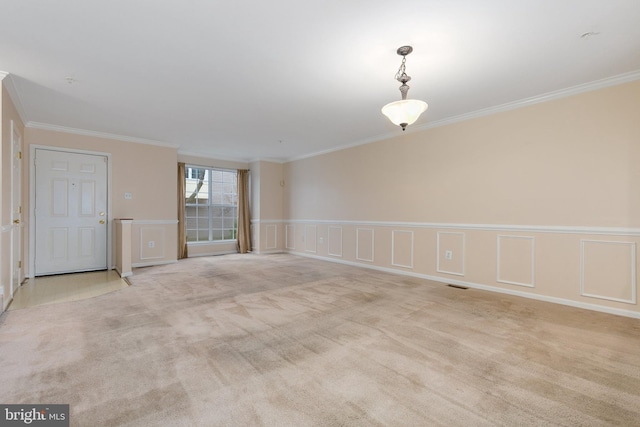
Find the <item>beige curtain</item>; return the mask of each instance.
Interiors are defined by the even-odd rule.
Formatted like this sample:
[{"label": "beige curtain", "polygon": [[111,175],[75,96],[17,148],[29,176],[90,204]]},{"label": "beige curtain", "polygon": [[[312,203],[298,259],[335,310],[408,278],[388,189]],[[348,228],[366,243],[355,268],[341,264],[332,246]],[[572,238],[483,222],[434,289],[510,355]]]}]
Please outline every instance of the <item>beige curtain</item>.
[{"label": "beige curtain", "polygon": [[178,163],[178,230],[178,259],[188,258],[188,249],[186,239],[186,217],[185,213],[186,193],[185,167],[185,163]]},{"label": "beige curtain", "polygon": [[237,248],[239,253],[246,253],[251,250],[250,223],[249,200],[249,194],[248,190],[249,186],[249,170],[237,170],[237,177],[238,199],[238,221]]}]

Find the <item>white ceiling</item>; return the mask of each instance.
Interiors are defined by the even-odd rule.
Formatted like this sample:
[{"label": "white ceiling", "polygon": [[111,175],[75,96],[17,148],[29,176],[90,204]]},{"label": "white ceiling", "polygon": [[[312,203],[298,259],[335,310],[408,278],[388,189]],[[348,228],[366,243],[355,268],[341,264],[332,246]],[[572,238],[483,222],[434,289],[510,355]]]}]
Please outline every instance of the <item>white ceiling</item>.
[{"label": "white ceiling", "polygon": [[[640,0],[407,0],[400,2],[373,0],[170,1],[166,0],[0,0],[0,70],[10,73],[24,118],[30,126],[56,126],[175,144],[184,153],[239,160],[270,159],[284,160],[401,134],[380,112],[382,105],[401,98],[394,76],[402,59],[395,52],[399,46],[411,44],[415,51],[407,57],[407,72],[411,77],[409,97],[427,101],[431,107],[407,132],[462,115],[626,73],[640,79]],[[588,31],[598,34],[581,38]]]}]

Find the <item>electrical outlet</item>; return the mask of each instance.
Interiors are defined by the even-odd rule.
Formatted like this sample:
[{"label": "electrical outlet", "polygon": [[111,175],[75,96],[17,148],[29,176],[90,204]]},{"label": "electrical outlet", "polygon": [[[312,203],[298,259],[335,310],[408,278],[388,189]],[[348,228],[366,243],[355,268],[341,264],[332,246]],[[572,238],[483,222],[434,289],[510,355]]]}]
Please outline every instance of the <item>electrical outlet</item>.
[{"label": "electrical outlet", "polygon": [[132,199],[133,197],[132,198],[132,193],[130,192],[125,192],[124,194],[124,198],[128,200]]},{"label": "electrical outlet", "polygon": [[319,237],[319,244],[323,244],[324,239],[322,238],[324,237]]},{"label": "electrical outlet", "polygon": [[445,251],[445,259],[448,260],[452,260],[453,254],[454,253],[450,250],[446,250],[448,251]]},{"label": "electrical outlet", "polygon": [[155,248],[155,241],[151,240],[152,241],[148,241],[148,247],[151,248]]}]

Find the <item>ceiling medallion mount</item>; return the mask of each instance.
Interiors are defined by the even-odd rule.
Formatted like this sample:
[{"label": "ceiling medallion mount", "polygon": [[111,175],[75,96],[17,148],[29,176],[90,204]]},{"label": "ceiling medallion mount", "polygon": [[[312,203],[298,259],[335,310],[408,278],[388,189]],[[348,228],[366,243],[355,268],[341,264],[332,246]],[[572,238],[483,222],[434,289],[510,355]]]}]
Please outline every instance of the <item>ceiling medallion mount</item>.
[{"label": "ceiling medallion mount", "polygon": [[401,126],[403,132],[409,124],[413,124],[428,107],[428,104],[419,100],[407,99],[409,87],[406,83],[412,79],[406,73],[406,56],[410,54],[414,49],[410,46],[403,46],[397,49],[397,54],[403,57],[400,67],[395,76],[396,80],[403,84],[399,88],[402,96],[402,100],[393,102],[385,105],[382,109],[382,113],[386,116],[395,124]]},{"label": "ceiling medallion mount", "polygon": [[398,55],[405,56],[411,53],[412,53],[413,49],[411,46],[403,46],[397,49],[397,53]]}]

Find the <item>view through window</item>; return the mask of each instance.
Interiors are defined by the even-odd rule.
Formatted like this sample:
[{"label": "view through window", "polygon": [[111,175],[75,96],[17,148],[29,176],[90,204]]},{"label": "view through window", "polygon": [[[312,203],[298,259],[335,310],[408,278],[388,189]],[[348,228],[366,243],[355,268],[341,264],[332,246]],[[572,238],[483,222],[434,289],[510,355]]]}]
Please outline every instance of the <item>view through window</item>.
[{"label": "view through window", "polygon": [[237,236],[237,208],[238,204],[237,183],[237,172],[232,170],[226,170],[193,166],[186,166],[185,170],[186,190],[186,213],[186,232],[187,242],[201,242],[235,240]]}]

